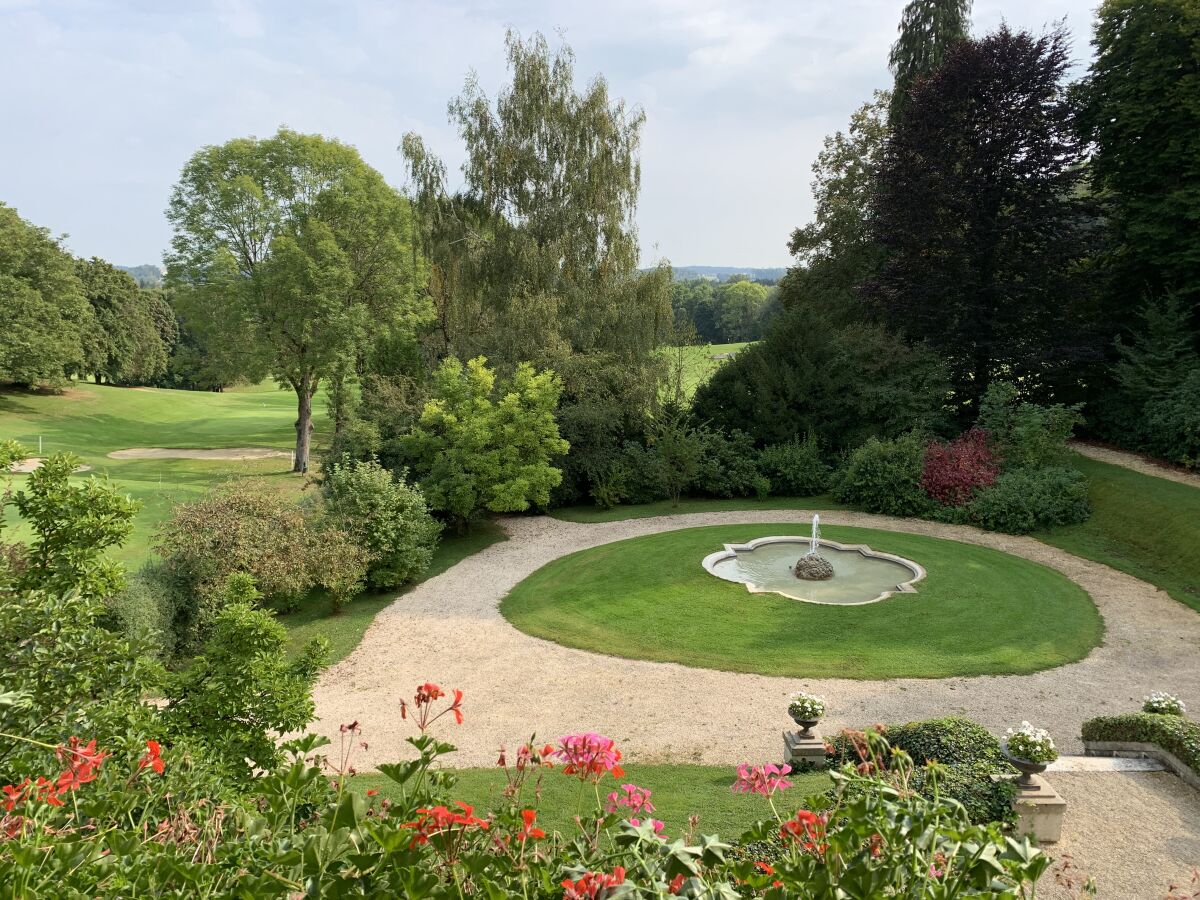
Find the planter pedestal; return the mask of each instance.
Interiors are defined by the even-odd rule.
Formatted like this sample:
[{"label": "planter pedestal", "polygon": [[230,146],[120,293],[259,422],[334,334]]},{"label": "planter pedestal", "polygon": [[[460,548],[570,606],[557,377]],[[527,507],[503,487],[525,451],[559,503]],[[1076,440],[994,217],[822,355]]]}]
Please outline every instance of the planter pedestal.
[{"label": "planter pedestal", "polygon": [[783,737],[785,748],[785,761],[795,769],[801,768],[803,763],[809,764],[803,768],[822,769],[826,768],[825,743],[815,726],[803,731],[783,731]]},{"label": "planter pedestal", "polygon": [[1032,775],[1033,787],[1021,787],[1018,783],[1018,792],[1012,803],[1018,817],[1015,832],[1019,835],[1028,834],[1039,843],[1054,843],[1060,839],[1063,818],[1067,802],[1040,776]]}]

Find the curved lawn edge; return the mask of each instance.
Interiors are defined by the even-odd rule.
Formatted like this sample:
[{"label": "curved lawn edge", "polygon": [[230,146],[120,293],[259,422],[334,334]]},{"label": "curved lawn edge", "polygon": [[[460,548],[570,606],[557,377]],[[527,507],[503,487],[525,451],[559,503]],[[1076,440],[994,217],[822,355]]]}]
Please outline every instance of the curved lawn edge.
[{"label": "curved lawn edge", "polygon": [[[678,664],[701,669],[782,677],[841,678],[866,681],[1031,674],[1083,660],[1103,641],[1105,626],[1094,600],[1081,586],[1050,566],[979,544],[884,529],[832,525],[825,536],[898,554],[926,565],[931,577],[913,594],[899,594],[865,606],[821,606],[770,594],[751,594],[741,585],[721,581],[701,569],[702,550],[769,534],[803,534],[805,523],[733,524],[667,530],[605,543],[558,557],[530,574],[503,597],[498,610],[508,623],[527,635],[562,646],[618,658]],[[976,605],[963,605],[963,594],[980,599]]]}]

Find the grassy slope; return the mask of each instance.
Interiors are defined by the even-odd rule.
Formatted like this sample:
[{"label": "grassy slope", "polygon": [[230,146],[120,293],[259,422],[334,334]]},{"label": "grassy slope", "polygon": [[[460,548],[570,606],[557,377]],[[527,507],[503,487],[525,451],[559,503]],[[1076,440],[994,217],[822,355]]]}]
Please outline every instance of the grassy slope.
[{"label": "grassy slope", "polygon": [[[682,347],[682,385],[685,395],[690,397],[699,385],[708,379],[725,360],[715,360],[710,357],[739,350],[748,344],[745,342],[724,344],[713,344]],[[669,359],[674,361],[673,350],[666,350]]]},{"label": "grassy slope", "polygon": [[[772,816],[771,810],[765,798],[757,795],[734,794],[730,788],[737,774],[732,766],[657,765],[633,763],[627,766],[623,783],[631,782],[651,790],[656,810],[653,816],[663,821],[669,834],[676,837],[686,828],[688,816],[699,815],[699,832],[720,834],[727,839],[740,834],[756,821]],[[532,788],[527,786],[524,803],[539,809],[538,822],[543,828],[569,834],[574,830],[573,818],[577,811],[589,814],[595,807],[595,792],[588,786],[581,792],[578,780],[548,769],[543,774],[541,802],[534,801]],[[451,793],[456,798],[484,810],[505,805],[501,793],[505,783],[504,772],[498,768],[453,770],[459,781]],[[781,811],[794,811],[804,798],[824,791],[831,784],[827,775],[815,773],[793,777],[793,785],[777,803]],[[355,791],[379,790],[381,797],[397,797],[396,785],[385,777],[376,775],[358,775],[350,782]],[[601,798],[616,787],[616,782],[605,780],[601,785]]]},{"label": "grassy slope", "polygon": [[[67,450],[83,458],[95,474],[109,477],[116,486],[142,503],[130,541],[113,556],[134,568],[149,557],[156,524],[166,518],[174,504],[192,499],[229,478],[255,477],[286,492],[299,493],[305,479],[291,474],[288,458],[255,461],[147,460],[114,460],[105,456],[110,451],[135,447],[217,448],[254,446],[289,450],[294,443],[295,398],[292,394],[261,386],[221,393],[122,388],[79,383],[62,395],[0,392],[0,437],[19,440],[36,454],[40,435],[44,454]],[[324,404],[318,400],[316,412],[317,437],[324,420]],[[13,479],[18,488],[23,477]]]},{"label": "grassy slope", "polygon": [[868,679],[1032,672],[1080,659],[1102,639],[1103,625],[1097,610],[1083,590],[1051,569],[995,550],[921,536],[835,526],[824,528],[826,538],[864,544],[918,561],[929,570],[916,595],[900,595],[865,606],[838,607],[803,603],[774,594],[749,594],[743,586],[716,579],[701,568],[700,559],[726,542],[740,542],[769,534],[804,533],[806,525],[759,524],[693,528],[636,538],[582,551],[549,563],[518,585],[502,603],[502,613],[523,631],[567,645],[632,658],[660,660],[718,669],[800,677],[846,677]]},{"label": "grassy slope", "polygon": [[1083,457],[1078,455],[1072,462],[1090,478],[1093,514],[1088,521],[1079,525],[1054,529],[1034,536],[1070,553],[1111,566],[1159,587],[1181,602],[1200,612],[1200,490],[1192,487]]},{"label": "grassy slope", "polygon": [[[331,642],[330,664],[342,659],[356,647],[377,613],[397,598],[396,590],[359,597],[338,614],[333,615],[327,597],[315,596],[296,611],[280,616],[280,620],[288,629],[291,648],[295,651],[313,637],[324,634]],[[446,534],[437,548],[430,566],[420,581],[428,580],[442,573],[463,559],[493,544],[507,539],[500,526],[490,521],[476,524],[467,535]]]}]

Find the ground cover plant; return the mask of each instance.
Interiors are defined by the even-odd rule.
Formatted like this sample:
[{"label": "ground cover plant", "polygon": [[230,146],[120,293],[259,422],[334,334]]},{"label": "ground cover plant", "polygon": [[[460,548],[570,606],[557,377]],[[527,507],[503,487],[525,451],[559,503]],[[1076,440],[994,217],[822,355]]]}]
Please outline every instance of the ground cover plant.
[{"label": "ground cover plant", "polygon": [[515,626],[535,636],[597,652],[726,670],[809,677],[893,678],[1033,672],[1083,658],[1100,640],[1103,628],[1098,611],[1082,589],[1051,569],[995,550],[922,536],[840,526],[823,526],[823,536],[845,543],[861,543],[920,562],[929,572],[914,594],[902,594],[873,604],[835,607],[806,603],[770,593],[751,594],[742,586],[710,576],[700,565],[701,558],[726,544],[774,534],[807,534],[808,523],[690,528],[611,543],[556,559],[520,583],[504,600],[500,610]]}]

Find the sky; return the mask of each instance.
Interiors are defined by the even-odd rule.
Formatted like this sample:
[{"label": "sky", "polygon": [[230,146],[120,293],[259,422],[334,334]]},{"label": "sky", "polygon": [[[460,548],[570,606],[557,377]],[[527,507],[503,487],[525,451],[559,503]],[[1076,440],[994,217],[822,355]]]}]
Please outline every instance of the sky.
[{"label": "sky", "polygon": [[[785,266],[789,233],[812,217],[811,168],[824,136],[845,126],[852,111],[890,81],[886,59],[905,0],[563,0],[386,2],[382,0],[126,0],[0,0],[0,199],[35,223],[63,235],[75,255],[100,256],[118,264],[160,263],[171,234],[163,213],[180,168],[199,147],[246,135],[270,136],[280,126],[332,136],[352,145],[395,186],[404,188],[404,169],[397,147],[404,133],[416,130],[449,165],[454,186],[463,154],[459,137],[447,121],[446,106],[473,68],[490,97],[505,85],[504,34],[507,27],[565,41],[575,50],[577,80],[604,74],[612,93],[646,110],[638,225],[644,266],[666,259],[676,265]],[[975,0],[972,32],[980,35],[1002,23],[1037,30],[1065,18],[1078,64],[1087,65],[1095,0]]]}]

